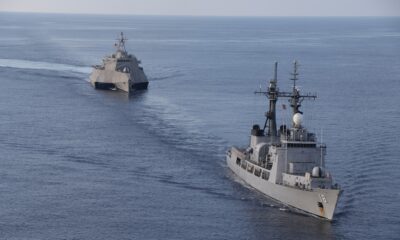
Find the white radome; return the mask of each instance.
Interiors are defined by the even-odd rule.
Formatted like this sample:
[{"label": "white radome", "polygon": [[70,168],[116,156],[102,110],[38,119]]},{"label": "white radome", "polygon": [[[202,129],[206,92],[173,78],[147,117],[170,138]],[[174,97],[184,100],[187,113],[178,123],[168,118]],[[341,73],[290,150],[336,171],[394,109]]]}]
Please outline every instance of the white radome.
[{"label": "white radome", "polygon": [[302,125],[303,119],[303,115],[299,113],[297,113],[293,115],[293,121],[296,127],[300,127]]}]

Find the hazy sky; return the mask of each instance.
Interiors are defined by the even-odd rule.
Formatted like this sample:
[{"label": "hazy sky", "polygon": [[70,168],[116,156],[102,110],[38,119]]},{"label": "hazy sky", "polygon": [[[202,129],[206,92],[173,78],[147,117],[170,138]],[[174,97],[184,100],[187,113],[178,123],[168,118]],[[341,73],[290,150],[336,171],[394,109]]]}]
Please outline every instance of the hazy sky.
[{"label": "hazy sky", "polygon": [[400,0],[0,0],[0,11],[44,12],[83,13],[122,14],[149,15],[205,15],[228,16],[400,16]]}]

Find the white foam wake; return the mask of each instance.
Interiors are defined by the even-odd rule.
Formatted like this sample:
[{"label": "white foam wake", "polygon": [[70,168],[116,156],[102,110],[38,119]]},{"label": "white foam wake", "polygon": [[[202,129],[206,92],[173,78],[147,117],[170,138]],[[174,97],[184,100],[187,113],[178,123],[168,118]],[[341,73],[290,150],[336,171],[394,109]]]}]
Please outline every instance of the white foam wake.
[{"label": "white foam wake", "polygon": [[23,69],[39,69],[45,70],[69,72],[82,73],[87,74],[91,72],[91,68],[90,67],[86,67],[76,66],[64,64],[46,62],[32,61],[26,60],[12,59],[0,59],[0,67],[5,67]]}]

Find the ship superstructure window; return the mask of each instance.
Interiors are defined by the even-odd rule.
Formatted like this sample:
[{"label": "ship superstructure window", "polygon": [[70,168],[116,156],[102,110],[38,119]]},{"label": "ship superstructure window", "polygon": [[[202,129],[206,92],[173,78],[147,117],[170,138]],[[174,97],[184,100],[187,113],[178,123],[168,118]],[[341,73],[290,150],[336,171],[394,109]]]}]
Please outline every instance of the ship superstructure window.
[{"label": "ship superstructure window", "polygon": [[247,168],[247,164],[246,161],[243,161],[241,165],[242,168],[245,169]]},{"label": "ship superstructure window", "polygon": [[263,171],[261,177],[262,175],[262,179],[268,180],[269,178],[269,172],[265,171]]},{"label": "ship superstructure window", "polygon": [[287,147],[296,148],[296,147],[303,148],[315,148],[316,146],[316,144],[312,144],[296,143],[289,143],[288,142]]},{"label": "ship superstructure window", "polygon": [[254,166],[249,164],[247,168],[247,171],[251,173],[253,173],[254,167]]}]

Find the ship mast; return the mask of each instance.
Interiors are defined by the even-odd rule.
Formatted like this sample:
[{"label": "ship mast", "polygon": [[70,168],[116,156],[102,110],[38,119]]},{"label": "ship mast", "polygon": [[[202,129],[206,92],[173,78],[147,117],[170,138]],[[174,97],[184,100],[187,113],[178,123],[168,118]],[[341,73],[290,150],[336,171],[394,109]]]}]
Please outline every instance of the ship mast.
[{"label": "ship mast", "polygon": [[274,77],[271,81],[270,79],[270,84],[267,90],[267,92],[263,93],[268,96],[269,102],[269,111],[265,113],[266,119],[263,130],[265,131],[266,127],[268,127],[268,131],[267,135],[270,136],[277,136],[276,117],[276,103],[278,99],[278,96],[279,92],[277,86],[277,68],[278,64],[279,63],[275,62],[274,71]]},{"label": "ship mast", "polygon": [[126,53],[125,44],[126,40],[128,40],[128,39],[124,37],[123,32],[120,33],[120,38],[115,39],[118,41],[115,45],[117,49],[117,51],[124,53]]},{"label": "ship mast", "polygon": [[280,92],[277,86],[277,67],[278,63],[275,61],[274,74],[274,78],[270,82],[269,86],[266,91],[257,91],[254,93],[265,94],[269,100],[269,110],[265,113],[266,119],[264,126],[264,133],[267,127],[269,131],[265,133],[269,136],[273,137],[277,137],[276,111],[276,103],[279,97],[288,98],[293,111],[293,116],[297,113],[303,114],[299,109],[301,105],[301,102],[305,99],[315,99],[317,95],[309,94],[302,95],[296,86],[296,82],[298,79],[298,65],[297,61],[294,61],[294,70],[292,74],[291,72],[293,83],[292,92]]},{"label": "ship mast", "polygon": [[315,99],[316,97],[316,95],[307,94],[305,95],[301,95],[299,90],[296,86],[296,82],[298,79],[298,74],[299,76],[298,70],[298,66],[299,66],[297,61],[294,61],[294,69],[292,73],[291,72],[292,77],[291,79],[293,82],[292,93],[289,100],[290,106],[292,107],[293,115],[297,113],[303,114],[304,113],[298,109],[302,106],[301,105],[302,101],[307,98],[308,99]]},{"label": "ship mast", "polygon": [[[292,93],[289,95],[283,96],[289,98],[289,102],[292,109],[293,115],[297,114],[298,113],[303,114],[303,112],[299,110],[304,99],[311,99],[315,100],[317,96],[314,94],[307,93],[302,95],[296,85],[296,81],[298,80],[298,74],[299,76],[298,69],[298,62],[295,60],[293,64],[294,65],[294,69],[292,73],[291,72],[292,77],[291,79],[293,82]],[[294,122],[293,125],[294,127]]]}]

